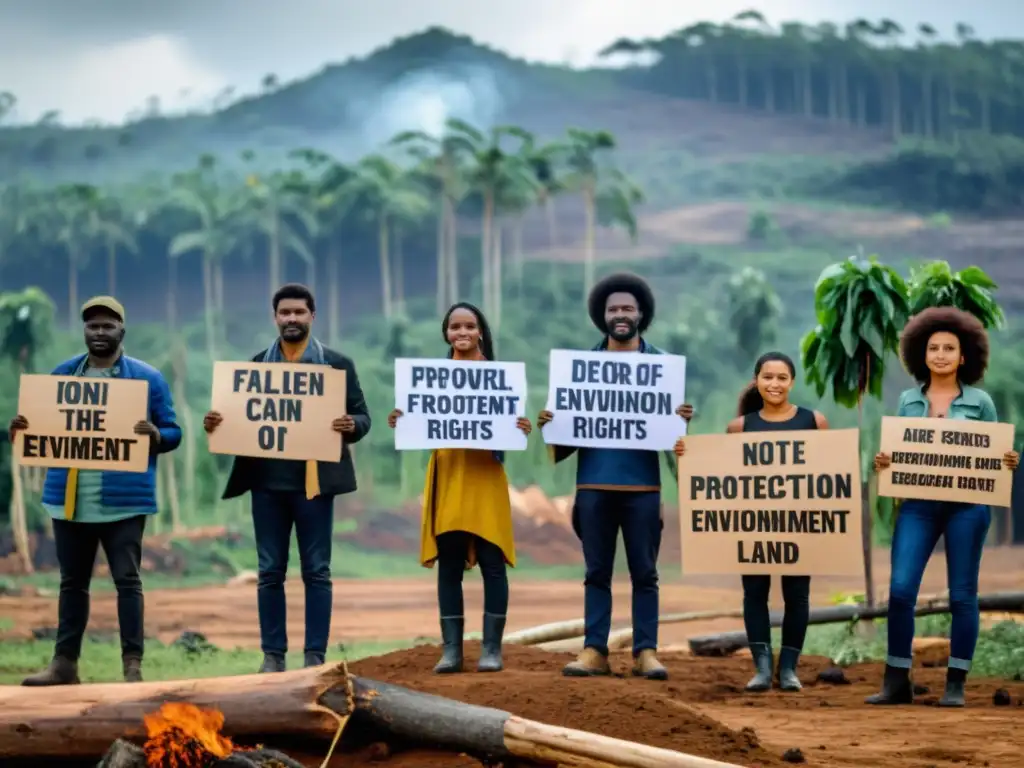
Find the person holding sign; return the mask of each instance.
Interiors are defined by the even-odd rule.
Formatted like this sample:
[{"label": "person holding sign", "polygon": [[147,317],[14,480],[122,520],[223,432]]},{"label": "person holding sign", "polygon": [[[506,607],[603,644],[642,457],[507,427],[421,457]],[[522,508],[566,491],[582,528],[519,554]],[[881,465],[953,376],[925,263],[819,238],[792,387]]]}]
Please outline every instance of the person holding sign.
[{"label": "person holding sign", "polygon": [[[609,675],[608,648],[612,608],[611,586],[618,534],[621,528],[632,585],[632,599],[634,675],[665,681],[669,675],[656,656],[659,614],[658,560],[663,526],[661,510],[661,483],[658,451],[550,446],[557,463],[577,452],[576,494],[573,512],[573,526],[582,543],[586,570],[584,602],[585,626],[584,651],[562,670],[566,676]],[[632,274],[612,274],[595,285],[588,298],[589,317],[604,337],[593,351],[663,354],[641,337],[654,319],[655,299],[647,282]],[[692,417],[693,407],[684,403],[675,412],[687,422]],[[551,411],[540,412],[537,424],[542,427],[554,419]],[[672,473],[676,465],[669,451],[665,455]]]},{"label": "person holding sign", "polygon": [[[504,452],[456,448],[432,450],[426,474],[421,539],[421,564],[426,567],[438,566],[438,599],[443,648],[441,658],[433,670],[439,674],[461,672],[463,665],[464,607],[463,572],[479,564],[484,586],[484,605],[482,647],[477,669],[482,672],[500,671],[503,667],[502,646],[509,596],[507,566],[515,566],[515,552],[508,482],[503,466]],[[463,302],[452,305],[441,323],[442,336],[449,345],[448,358],[459,361],[494,361],[491,331],[483,314],[473,305]],[[527,436],[533,427],[527,418],[518,417],[515,424]],[[388,416],[388,425],[394,429],[404,412],[396,408]]]},{"label": "person holding sign", "polygon": [[[345,372],[346,382],[344,414],[332,420],[332,429],[343,436],[341,455],[336,463],[236,456],[223,496],[226,500],[250,492],[258,559],[258,608],[263,659],[260,673],[284,671],[287,649],[285,581],[293,526],[297,537],[301,572],[306,594],[304,663],[307,668],[325,663],[333,605],[331,566],[334,496],[356,491],[356,478],[349,445],[358,442],[370,431],[371,421],[352,359],[326,347],[310,333],[315,316],[315,299],[307,287],[297,284],[285,284],[275,294],[272,300],[279,337],[270,347],[251,358],[254,363],[299,363],[315,366],[327,366]],[[211,435],[223,422],[223,415],[212,410],[204,418],[204,430]]]},{"label": "person holding sign", "polygon": [[[891,571],[888,613],[888,655],[881,692],[868,698],[866,703],[880,705],[909,704],[914,700],[911,676],[915,608],[923,574],[939,537],[944,536],[951,618],[951,649],[941,706],[960,707],[965,705],[965,684],[979,633],[978,583],[981,560],[991,517],[989,505],[917,499],[903,500],[896,521],[891,550]],[[900,350],[903,364],[919,385],[901,393],[897,416],[998,422],[998,416],[991,396],[975,385],[982,380],[989,360],[989,341],[982,323],[971,314],[951,307],[936,307],[922,311],[908,322],[901,337]],[[877,473],[889,470],[893,457],[880,451],[873,462]],[[1016,470],[1020,456],[1013,450],[1003,456],[1003,469]]]},{"label": "person holding sign", "polygon": [[[727,433],[817,430],[828,429],[828,422],[822,413],[791,404],[789,396],[795,381],[796,368],[791,358],[780,352],[768,352],[757,360],[754,367],[754,378],[740,396],[737,417],[727,424]],[[742,575],[744,624],[756,671],[755,675],[746,685],[746,691],[765,691],[771,689],[773,681],[773,658],[769,604],[771,576],[760,575]],[[783,575],[781,579],[785,610],[782,629],[782,646],[780,650],[777,673],[779,687],[785,691],[799,691],[802,687],[797,674],[797,664],[805,640],[809,618],[810,576]],[[677,456],[685,456],[685,441],[681,437],[674,448]]]},{"label": "person holding sign", "polygon": [[[124,681],[140,682],[144,645],[144,600],[141,576],[142,542],[147,518],[158,511],[156,495],[156,456],[177,449],[182,437],[168,384],[157,368],[124,354],[125,310],[114,297],[100,296],[87,301],[81,309],[87,352],[58,365],[51,374],[106,382],[125,379],[145,381],[148,386],[148,417],[135,423],[134,431],[142,445],[132,446],[149,452],[148,466],[144,472],[109,471],[56,467],[47,468],[43,491],[43,505],[52,518],[54,539],[61,577],[55,654],[47,669],[22,681],[27,686],[79,684],[78,663],[90,608],[89,590],[98,548],[103,548],[116,589]],[[67,385],[59,389],[58,397],[68,404],[61,409],[80,430],[96,427],[106,416],[106,409],[74,409],[83,399]],[[9,424],[12,444],[17,433],[30,430],[29,420],[20,414]],[[101,384],[94,399],[104,406],[106,388]]]}]

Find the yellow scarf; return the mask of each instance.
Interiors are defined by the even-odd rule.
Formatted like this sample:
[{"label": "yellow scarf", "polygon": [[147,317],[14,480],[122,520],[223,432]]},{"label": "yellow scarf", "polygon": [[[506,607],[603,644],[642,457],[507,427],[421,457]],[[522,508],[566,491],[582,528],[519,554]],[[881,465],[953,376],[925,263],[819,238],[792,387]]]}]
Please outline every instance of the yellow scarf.
[{"label": "yellow scarf", "polygon": [[[306,498],[311,500],[320,494],[318,464],[316,460],[307,460],[305,466],[305,488]],[[301,359],[308,344],[308,337],[300,344],[292,344],[282,339],[280,343],[282,355],[288,362],[295,362]]]}]

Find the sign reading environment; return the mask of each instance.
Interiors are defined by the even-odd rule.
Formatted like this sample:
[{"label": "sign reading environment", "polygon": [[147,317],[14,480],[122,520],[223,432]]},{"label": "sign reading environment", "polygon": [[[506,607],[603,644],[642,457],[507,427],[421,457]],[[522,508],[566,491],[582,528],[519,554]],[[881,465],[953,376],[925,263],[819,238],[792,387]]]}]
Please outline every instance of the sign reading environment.
[{"label": "sign reading environment", "polygon": [[525,364],[521,362],[460,361],[446,359],[400,359],[395,359],[395,386],[396,408],[403,412],[395,427],[395,449],[400,450],[425,450],[441,448],[485,449],[506,451],[527,449],[527,437],[516,425],[517,418],[524,415],[527,392]]},{"label": "sign reading environment", "polygon": [[211,410],[221,413],[223,421],[208,438],[210,453],[267,458],[336,462],[341,459],[342,435],[332,429],[332,422],[346,414],[346,379],[344,371],[320,365],[277,363],[246,363],[219,361],[214,364]]},{"label": "sign reading environment", "polygon": [[878,474],[878,495],[885,497],[959,502],[1007,507],[1011,506],[1013,473],[1003,466],[1003,454],[1013,449],[1015,429],[1013,424],[936,418],[882,417],[880,450],[890,455],[891,467]]},{"label": "sign reading environment", "polygon": [[858,429],[688,436],[685,455],[678,462],[682,556],[683,574],[768,574],[814,576],[824,575],[849,576],[862,575],[862,512]]},{"label": "sign reading environment", "polygon": [[626,352],[552,350],[550,354],[548,398],[546,408],[554,416],[542,429],[545,443],[552,445],[647,450],[671,450],[678,438],[686,434],[686,423],[675,411],[685,400],[686,357]]},{"label": "sign reading environment", "polygon": [[18,413],[27,419],[28,429],[17,434],[13,453],[19,465],[29,467],[46,467],[128,472],[146,472],[149,461],[149,438],[134,434],[135,423],[148,419],[148,381],[112,378],[102,379],[79,377],[26,374],[20,377]]}]

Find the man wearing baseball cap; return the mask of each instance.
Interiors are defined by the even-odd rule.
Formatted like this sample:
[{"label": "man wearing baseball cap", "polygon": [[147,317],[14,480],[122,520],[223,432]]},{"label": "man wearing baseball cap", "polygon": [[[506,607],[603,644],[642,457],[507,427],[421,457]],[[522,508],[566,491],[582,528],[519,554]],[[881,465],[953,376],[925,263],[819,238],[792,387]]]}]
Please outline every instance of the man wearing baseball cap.
[{"label": "man wearing baseball cap", "polygon": [[[108,295],[89,299],[81,308],[86,352],[56,366],[52,375],[145,380],[148,384],[149,404],[147,419],[137,422],[133,432],[149,439],[150,461],[146,473],[48,468],[43,489],[43,505],[51,515],[61,582],[58,609],[58,625],[55,654],[47,669],[22,681],[27,686],[79,684],[78,663],[89,614],[89,588],[98,550],[102,545],[116,589],[124,678],[126,682],[140,682],[144,639],[142,584],[140,574],[143,535],[147,516],[157,513],[156,488],[156,456],[177,449],[182,437],[168,384],[157,368],[124,354],[125,310],[121,303]],[[26,417],[19,415],[10,423],[10,436],[29,427]]]}]

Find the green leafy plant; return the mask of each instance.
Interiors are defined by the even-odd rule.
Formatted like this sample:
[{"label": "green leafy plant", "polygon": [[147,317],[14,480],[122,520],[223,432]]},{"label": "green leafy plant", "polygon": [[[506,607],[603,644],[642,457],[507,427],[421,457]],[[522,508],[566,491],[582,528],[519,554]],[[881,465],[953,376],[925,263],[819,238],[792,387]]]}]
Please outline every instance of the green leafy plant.
[{"label": "green leafy plant", "polygon": [[975,265],[956,272],[952,271],[947,261],[933,261],[911,271],[908,283],[908,299],[911,316],[930,307],[951,306],[974,315],[987,329],[1000,329],[1005,327],[1005,314],[993,295],[998,286],[985,271]]},{"label": "green leafy plant", "polygon": [[816,327],[805,335],[801,344],[802,363],[807,383],[812,385],[820,398],[831,386],[833,399],[839,405],[849,408],[861,405],[864,393],[881,399],[886,355],[898,352],[899,336],[909,316],[907,288],[903,279],[895,270],[880,263],[875,255],[867,258],[854,257],[826,268],[820,275],[815,288]]}]

